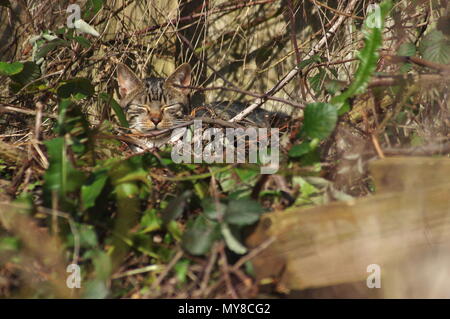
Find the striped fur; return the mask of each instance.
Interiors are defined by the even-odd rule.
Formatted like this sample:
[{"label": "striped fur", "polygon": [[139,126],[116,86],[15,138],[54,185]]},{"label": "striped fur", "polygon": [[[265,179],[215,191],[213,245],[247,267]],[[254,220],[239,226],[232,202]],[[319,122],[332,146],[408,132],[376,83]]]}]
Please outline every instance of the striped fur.
[{"label": "striped fur", "polygon": [[[124,110],[132,132],[141,133],[151,133],[149,132],[170,128],[183,122],[183,118],[188,114],[189,102],[188,96],[189,90],[177,86],[190,86],[191,70],[189,64],[183,64],[171,75],[167,79],[161,78],[148,78],[144,80],[140,80],[127,66],[120,64],[117,71],[119,88],[121,99],[120,103]],[[143,141],[146,147],[159,147],[166,143],[170,137],[170,132],[153,138],[144,138]]]}]

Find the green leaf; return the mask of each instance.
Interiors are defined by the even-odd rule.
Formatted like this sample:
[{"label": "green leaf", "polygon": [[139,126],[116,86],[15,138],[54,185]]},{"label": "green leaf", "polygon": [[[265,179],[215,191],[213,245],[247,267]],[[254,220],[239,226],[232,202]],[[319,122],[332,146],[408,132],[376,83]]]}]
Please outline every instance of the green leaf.
[{"label": "green leaf", "polygon": [[[346,105],[347,99],[353,96],[364,92],[370,79],[376,68],[379,55],[378,50],[382,44],[382,33],[385,20],[392,6],[392,0],[384,0],[379,6],[379,10],[376,10],[367,17],[363,32],[365,36],[364,44],[364,48],[359,52],[358,56],[360,63],[356,72],[355,77],[348,89],[338,96],[334,97],[331,101],[331,103],[336,105],[339,109]],[[368,20],[375,25],[372,27],[368,27]],[[373,23],[374,21],[378,23]]]},{"label": "green leaf", "polygon": [[326,77],[326,73],[323,69],[319,69],[321,70],[315,75],[309,78],[308,79],[308,83],[309,81],[311,87],[314,91],[316,94],[320,93],[322,85],[324,82]]},{"label": "green leaf", "polygon": [[102,251],[98,251],[97,255],[93,258],[93,262],[95,270],[96,278],[97,279],[104,281],[108,280],[111,274],[112,269],[111,260],[110,256],[106,253]]},{"label": "green leaf", "polygon": [[85,37],[79,36],[75,36],[74,39],[77,42],[83,47],[86,48],[90,48],[91,46],[91,42],[87,39]]},{"label": "green leaf", "polygon": [[302,129],[309,137],[313,138],[324,139],[328,137],[334,129],[336,125],[338,116],[336,106],[326,103],[318,102],[320,103],[311,103],[306,106],[304,113],[304,123]]},{"label": "green leaf", "polygon": [[254,183],[259,176],[260,176],[260,172],[259,168],[235,168],[234,170],[239,177],[243,183],[248,183],[246,184]]},{"label": "green leaf", "polygon": [[11,76],[11,79],[16,82],[23,86],[37,79],[41,76],[41,72],[39,67],[36,63],[28,61],[23,64],[23,68],[20,72],[15,74]]},{"label": "green leaf", "polygon": [[135,156],[128,159],[115,162],[108,171],[112,184],[115,186],[122,183],[137,182],[141,182],[146,185],[150,187],[151,185],[147,177],[148,175],[147,171],[143,167],[143,156]]},{"label": "green leaf", "polygon": [[112,96],[106,93],[100,93],[99,96],[107,105],[110,105],[118,118],[121,126],[126,127],[128,128],[129,126],[128,122],[122,108],[115,100]]},{"label": "green leaf", "polygon": [[87,0],[86,3],[84,10],[83,19],[87,21],[93,18],[103,6],[104,2],[103,0]]},{"label": "green leaf", "polygon": [[94,94],[94,87],[88,79],[84,78],[76,78],[67,81],[62,85],[58,88],[57,93],[58,96],[65,99],[74,96],[78,100],[85,98]]},{"label": "green leaf", "polygon": [[302,61],[301,61],[299,65],[298,66],[299,69],[303,69],[307,66],[314,63],[319,63],[323,60],[322,59],[319,55],[315,55],[310,58]]},{"label": "green leaf", "polygon": [[226,207],[226,205],[220,202],[220,201],[216,203],[216,201],[212,198],[204,198],[201,203],[203,210],[204,215],[208,218],[212,220],[217,221],[222,220],[225,213]]},{"label": "green leaf", "polygon": [[24,68],[24,64],[17,62],[10,63],[4,62],[0,62],[0,74],[3,75],[9,76],[20,73],[23,69]]},{"label": "green leaf", "polygon": [[182,240],[182,245],[190,254],[195,255],[204,255],[209,251],[213,244],[216,239],[220,238],[220,228],[218,223],[209,220],[202,216],[198,216],[194,221],[188,223],[187,229],[183,235]]},{"label": "green leaf", "polygon": [[20,241],[18,238],[14,237],[3,237],[1,238],[0,239],[0,252],[11,251],[18,251],[20,247]]},{"label": "green leaf", "polygon": [[35,59],[35,60],[39,60],[39,59],[44,57],[51,51],[60,46],[64,46],[68,47],[70,43],[62,39],[55,39],[43,45],[36,54]]},{"label": "green leaf", "polygon": [[416,53],[416,47],[414,43],[410,42],[404,42],[399,48],[397,52],[398,55],[401,56],[414,56]]},{"label": "green leaf", "polygon": [[93,248],[97,247],[98,243],[97,236],[95,229],[92,225],[82,224],[78,226],[80,239],[80,246],[84,248]]},{"label": "green leaf", "polygon": [[246,225],[250,225],[256,222],[264,211],[261,205],[257,202],[253,200],[247,199],[239,199],[230,202],[227,207],[224,220],[228,223],[241,226]]},{"label": "green leaf", "polygon": [[169,204],[161,213],[162,219],[164,223],[165,224],[166,224],[170,221],[175,219],[181,215],[184,210],[186,206],[188,201],[192,195],[192,191],[190,190],[186,190],[179,196],[171,200]]},{"label": "green leaf", "polygon": [[289,151],[288,156],[294,158],[300,157],[303,155],[308,153],[312,150],[308,142],[305,141],[300,144],[297,144],[292,147]]},{"label": "green leaf", "polygon": [[186,259],[182,259],[184,260],[180,260],[174,267],[174,268],[177,278],[180,283],[185,283],[187,278],[187,273],[189,268],[190,262],[190,260]]},{"label": "green leaf", "polygon": [[234,252],[241,255],[246,253],[247,251],[246,247],[241,244],[235,237],[227,224],[223,223],[221,226],[221,232],[226,243],[228,248]]},{"label": "green leaf", "polygon": [[140,224],[143,229],[141,232],[144,233],[148,233],[157,230],[161,229],[162,223],[162,219],[158,216],[156,211],[155,209],[151,209],[144,212],[143,216],[141,220]]},{"label": "green leaf", "polygon": [[97,198],[101,193],[105,185],[108,178],[107,171],[105,170],[99,170],[101,171],[94,172],[87,182],[87,184],[84,184],[81,189],[81,196],[83,204],[83,209],[85,210],[89,208],[94,206]]},{"label": "green leaf", "polygon": [[71,192],[79,189],[83,183],[85,178],[83,173],[75,169],[68,158],[66,152],[64,137],[59,137],[44,142],[48,151],[50,165],[44,177],[45,182],[44,187],[48,190],[53,191],[57,191],[61,197],[65,197],[68,192]]},{"label": "green leaf", "polygon": [[445,64],[450,64],[450,42],[449,38],[445,36],[442,32],[437,30],[433,30],[424,37],[421,41],[419,46],[419,50],[425,60],[436,63]]},{"label": "green leaf", "polygon": [[107,297],[109,293],[109,291],[107,287],[105,282],[99,279],[93,279],[88,282],[84,291],[83,292],[83,298],[90,299],[103,299]]},{"label": "green leaf", "polygon": [[311,184],[309,183],[303,178],[299,176],[297,176],[293,178],[293,185],[298,185],[300,188],[301,192],[301,196],[304,198],[308,198],[312,195],[317,193],[319,190]]}]

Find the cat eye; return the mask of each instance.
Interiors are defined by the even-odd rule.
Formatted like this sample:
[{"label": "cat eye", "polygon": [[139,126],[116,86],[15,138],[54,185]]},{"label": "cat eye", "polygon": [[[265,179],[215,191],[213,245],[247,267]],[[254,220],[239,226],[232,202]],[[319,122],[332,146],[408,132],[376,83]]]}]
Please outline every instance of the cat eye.
[{"label": "cat eye", "polygon": [[147,109],[146,105],[140,104],[133,104],[134,107],[140,110],[144,111],[148,111],[148,107]]},{"label": "cat eye", "polygon": [[181,111],[182,107],[183,106],[179,103],[175,103],[162,107],[163,112],[164,111],[167,111],[173,113],[175,113]]}]

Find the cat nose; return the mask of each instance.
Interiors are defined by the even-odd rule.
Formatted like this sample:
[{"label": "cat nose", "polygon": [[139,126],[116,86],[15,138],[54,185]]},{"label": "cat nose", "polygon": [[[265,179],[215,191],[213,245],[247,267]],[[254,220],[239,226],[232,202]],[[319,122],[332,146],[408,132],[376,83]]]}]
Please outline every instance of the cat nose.
[{"label": "cat nose", "polygon": [[150,120],[156,125],[160,123],[161,121],[161,117],[151,117]]}]

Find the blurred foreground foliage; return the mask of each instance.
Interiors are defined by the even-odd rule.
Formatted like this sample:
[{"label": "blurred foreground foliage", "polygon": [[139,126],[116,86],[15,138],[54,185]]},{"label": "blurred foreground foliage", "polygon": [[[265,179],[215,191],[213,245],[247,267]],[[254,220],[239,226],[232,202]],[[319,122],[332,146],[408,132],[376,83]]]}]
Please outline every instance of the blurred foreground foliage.
[{"label": "blurred foreground foliage", "polygon": [[[357,51],[357,66],[349,84],[343,86],[335,68],[326,65],[324,58],[317,55],[300,63],[301,70],[318,69],[306,78],[315,100],[306,104],[301,116],[293,120],[294,125],[283,131],[285,139],[280,155],[280,169],[267,188],[268,177],[260,174],[259,165],[241,164],[177,164],[171,159],[170,147],[133,154],[117,136],[118,127],[128,128],[126,117],[111,91],[105,92],[80,69],[78,74],[67,75],[65,67],[58,71],[61,75],[56,82],[47,81],[41,65],[47,57],[66,48],[76,48],[69,63],[88,55],[94,49],[96,31],[88,24],[79,24],[78,30],[66,28],[45,31],[30,40],[33,54],[29,62],[0,62],[0,75],[9,78],[9,90],[16,101],[50,101],[55,103],[54,113],[39,113],[49,130],[35,134],[27,154],[21,153],[13,163],[0,156],[0,177],[8,184],[3,188],[12,190],[2,202],[9,204],[0,206],[0,221],[5,222],[7,209],[27,217],[16,225],[32,224],[28,234],[18,233],[14,223],[0,230],[0,263],[7,265],[0,273],[0,282],[19,269],[28,275],[13,282],[7,292],[26,297],[64,297],[71,296],[88,298],[182,296],[212,296],[217,286],[227,281],[229,267],[235,261],[243,269],[232,269],[243,284],[253,275],[251,261],[246,260],[244,238],[265,212],[293,206],[317,205],[332,200],[346,200],[352,197],[327,179],[331,174],[324,163],[323,149],[336,132],[340,121],[350,116],[354,99],[366,93],[370,81],[376,74],[383,42],[384,21],[388,18],[395,1],[382,1],[380,10],[368,15],[366,21],[380,21],[378,26],[369,28],[364,23],[357,32],[362,33],[363,45]],[[82,289],[67,294],[63,288],[51,289],[41,283],[55,270],[59,277],[66,269],[52,270],[50,265],[24,267],[33,254],[45,260],[45,255],[36,253],[40,248],[30,244],[32,237],[45,238],[58,248],[44,250],[55,260],[63,260],[63,264],[75,263],[81,267]],[[404,42],[399,48],[400,56],[413,56],[418,52],[432,63],[449,64],[449,36],[442,21],[418,43]],[[83,105],[100,105],[113,115],[111,121],[102,116],[95,124]],[[104,7],[104,1],[87,1],[82,13],[83,21],[89,21]],[[412,65],[404,62],[400,72],[408,72]],[[405,113],[400,112],[393,117],[400,124]],[[373,190],[366,176],[364,183],[367,189]],[[29,282],[32,289],[21,289],[25,282]],[[33,280],[33,274],[40,271],[42,276]],[[401,91],[402,85],[391,89]],[[256,59],[262,59],[260,50]]]}]

